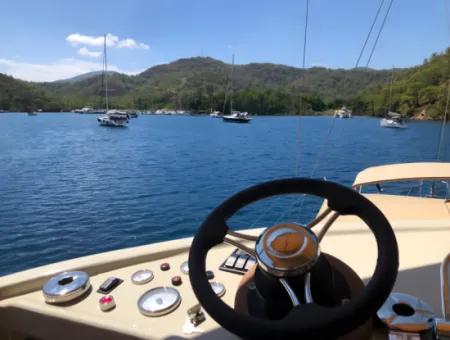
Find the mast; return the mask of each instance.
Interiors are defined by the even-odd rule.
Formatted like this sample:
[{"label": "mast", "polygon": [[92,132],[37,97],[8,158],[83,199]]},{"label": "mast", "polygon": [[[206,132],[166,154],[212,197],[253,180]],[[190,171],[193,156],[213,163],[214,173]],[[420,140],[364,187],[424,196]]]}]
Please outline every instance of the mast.
[{"label": "mast", "polygon": [[233,112],[233,80],[234,62],[234,54],[232,54],[232,67],[230,80],[231,86],[230,103],[230,114],[234,113]]},{"label": "mast", "polygon": [[110,110],[109,109],[108,104],[108,90],[107,71],[107,58],[106,39],[107,37],[105,33],[104,35],[104,42],[103,61],[103,67],[105,86],[105,95],[106,111]]},{"label": "mast", "polygon": [[390,87],[389,100],[389,104],[388,113],[391,112],[392,102],[392,94],[393,80],[394,72],[394,68],[392,68],[391,74]]}]

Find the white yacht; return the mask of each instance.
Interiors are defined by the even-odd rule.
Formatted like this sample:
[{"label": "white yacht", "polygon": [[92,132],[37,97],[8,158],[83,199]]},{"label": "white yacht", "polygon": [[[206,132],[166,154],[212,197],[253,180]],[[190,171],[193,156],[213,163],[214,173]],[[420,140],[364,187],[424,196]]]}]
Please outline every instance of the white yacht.
[{"label": "white yacht", "polygon": [[100,125],[104,126],[115,127],[125,127],[126,125],[129,121],[129,116],[126,111],[112,110],[108,110],[105,114],[98,117],[97,119]]},{"label": "white yacht", "polygon": [[72,110],[72,112],[76,113],[85,114],[104,114],[105,112],[105,110],[103,109],[95,109],[89,106],[85,107],[82,107],[84,108]]},{"label": "white yacht", "polygon": [[[231,74],[230,79],[230,89],[231,87],[230,96],[230,114],[221,116],[224,122],[239,123],[249,123],[252,119],[247,112],[234,111],[233,108],[233,89],[232,82],[233,78]],[[231,69],[233,72],[234,68],[234,53],[232,56],[232,67]]]},{"label": "white yacht", "polygon": [[387,117],[381,119],[380,121],[380,125],[381,127],[402,129],[407,128],[406,120],[405,118],[401,116],[401,114],[394,112],[388,112]]},{"label": "white yacht", "polygon": [[344,106],[340,109],[335,111],[334,113],[334,117],[343,119],[352,118],[352,111],[346,107]]},{"label": "white yacht", "polygon": [[249,116],[248,112],[232,111],[231,115],[223,115],[222,117],[223,121],[227,122],[242,123],[248,123],[250,122],[252,118]]},{"label": "white yacht", "polygon": [[99,122],[100,126],[113,127],[126,127],[129,120],[129,115],[126,111],[114,110],[109,110],[108,93],[108,73],[107,68],[106,39],[106,35],[104,35],[103,63],[103,73],[105,88],[105,97],[106,111],[104,115],[97,117],[97,121]]},{"label": "white yacht", "polygon": [[222,118],[222,115],[220,111],[214,111],[210,113],[209,116],[213,118]]},{"label": "white yacht", "polygon": [[[411,182],[441,184],[450,182],[450,163],[411,163],[373,167],[360,172],[350,188],[326,181],[296,178],[276,180],[259,184],[233,195],[217,207],[207,216],[194,237],[107,252],[52,264],[0,277],[0,339],[179,339],[183,338],[220,339],[248,338],[345,339],[447,339],[450,333],[450,314],[448,277],[450,261],[450,215],[445,184],[442,198],[437,195],[418,197],[388,193],[389,186],[394,182],[407,183]],[[236,232],[230,229],[226,221],[238,211],[251,203],[268,197],[293,193],[315,195],[325,199],[321,210],[313,220],[303,226],[288,220],[276,225]]]},{"label": "white yacht", "polygon": [[391,111],[392,105],[392,95],[393,85],[394,73],[394,69],[392,69],[390,82],[389,101],[389,107],[388,112],[385,117],[380,120],[380,126],[386,128],[390,128],[403,129],[407,127],[406,120],[400,113],[394,112]]}]

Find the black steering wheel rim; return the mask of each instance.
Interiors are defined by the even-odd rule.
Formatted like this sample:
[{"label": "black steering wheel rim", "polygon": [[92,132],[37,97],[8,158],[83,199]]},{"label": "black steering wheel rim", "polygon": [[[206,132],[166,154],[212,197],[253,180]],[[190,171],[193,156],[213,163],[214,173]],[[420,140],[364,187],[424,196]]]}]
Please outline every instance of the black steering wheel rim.
[{"label": "black steering wheel rim", "polygon": [[[251,338],[273,336],[279,338],[302,337],[326,338],[340,336],[354,329],[373,315],[382,305],[390,293],[395,282],[398,269],[398,248],[394,233],[388,221],[378,208],[366,198],[355,191],[336,183],[313,179],[291,178],[262,183],[246,189],[234,195],[213,210],[203,222],[193,240],[189,255],[189,276],[195,295],[208,313],[225,328],[242,337]],[[336,307],[324,307],[313,303],[294,307],[285,318],[278,320],[269,320],[259,319],[233,310],[218,297],[211,288],[206,275],[206,256],[209,250],[216,245],[222,243],[228,229],[226,220],[243,207],[262,199],[282,194],[310,194],[327,199],[328,206],[342,215],[355,215],[360,217],[367,225],[374,235],[377,243],[378,255],[374,274],[362,293],[347,304]]]}]

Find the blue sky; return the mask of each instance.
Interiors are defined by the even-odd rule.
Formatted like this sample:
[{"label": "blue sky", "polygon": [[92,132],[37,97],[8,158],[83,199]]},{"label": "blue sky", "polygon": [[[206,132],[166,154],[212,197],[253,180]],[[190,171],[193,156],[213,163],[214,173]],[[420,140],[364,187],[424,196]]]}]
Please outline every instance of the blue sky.
[{"label": "blue sky", "polygon": [[[46,81],[65,78],[89,71],[101,69],[101,47],[94,38],[106,33],[111,34],[108,56],[111,69],[133,74],[154,65],[173,61],[180,58],[196,56],[208,56],[229,62],[232,53],[236,53],[236,63],[267,62],[301,66],[301,60],[305,6],[305,0],[215,0],[140,0],[116,1],[0,0],[0,71],[25,80]],[[450,21],[446,7],[450,9],[450,0],[395,0],[370,66],[376,68],[404,67],[419,64],[433,52],[440,52],[450,45]],[[310,0],[310,15],[306,67],[321,66],[336,68],[349,68],[353,67],[379,4],[380,0]],[[390,1],[385,0],[385,10]]]}]

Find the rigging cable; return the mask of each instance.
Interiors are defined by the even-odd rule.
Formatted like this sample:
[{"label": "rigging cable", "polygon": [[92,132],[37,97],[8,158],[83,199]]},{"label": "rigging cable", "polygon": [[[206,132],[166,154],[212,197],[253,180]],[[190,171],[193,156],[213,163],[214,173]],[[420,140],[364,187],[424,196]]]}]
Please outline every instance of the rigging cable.
[{"label": "rigging cable", "polygon": [[388,8],[383,19],[383,21],[378,32],[378,34],[373,45],[372,49],[366,64],[366,68],[368,67],[371,60],[376,47],[379,39],[384,27],[386,22],[391,8],[394,1],[395,0],[391,0]]},{"label": "rigging cable", "polygon": [[[300,146],[301,142],[300,138],[301,124],[301,119],[300,115],[303,108],[303,100],[300,96],[299,109],[299,113],[298,122],[296,130],[296,137],[295,135],[296,143],[295,143],[298,147],[298,152],[295,152],[295,165],[294,173],[295,177],[299,177],[300,169]],[[309,11],[309,0],[306,0],[305,22],[303,40],[302,63],[302,68],[305,69],[306,61],[307,35],[308,31]],[[266,216],[269,211],[273,211],[274,208],[277,207],[276,203],[280,201],[281,197],[280,195],[266,210],[252,223],[252,227]],[[289,216],[291,215],[292,209],[295,204],[295,199],[289,204],[289,208],[280,216],[284,217],[288,211]]]},{"label": "rigging cable", "polygon": [[[448,112],[450,97],[450,50],[447,50],[447,69],[448,73],[447,86],[447,95],[442,124],[440,129],[439,140],[439,141],[436,158],[438,161],[441,159],[441,155],[443,146],[443,142],[445,138],[446,127]],[[450,21],[449,16],[448,5],[446,1],[444,0],[445,10],[447,21],[449,25],[448,28],[449,37],[450,35]]]},{"label": "rigging cable", "polygon": [[361,50],[358,58],[355,65],[355,68],[357,68],[361,59],[367,44],[369,39],[371,35],[376,22],[377,22],[379,14],[385,1],[386,0],[382,0],[379,6],[375,17],[373,21],[370,29],[368,33],[365,41]]},{"label": "rigging cable", "polygon": [[[329,145],[328,141],[332,132],[334,128],[336,118],[334,118],[331,126],[326,136],[324,141],[321,146],[321,148],[318,155],[317,160],[312,170],[311,174],[309,178],[312,178],[319,167],[321,163],[322,157],[323,152],[324,154],[325,146]],[[382,31],[386,22],[391,8],[394,1],[395,0],[391,0],[388,8],[386,12],[381,25],[377,36],[373,46],[368,60],[366,64],[366,68],[368,67],[376,47]],[[373,27],[371,27],[367,38],[361,51],[361,53],[357,60],[357,64],[359,64],[359,60],[364,50],[370,35]],[[299,210],[299,214],[301,214],[305,199],[305,195],[304,194],[300,203]],[[380,6],[377,11],[374,22],[371,26],[374,26],[379,13],[378,13],[382,7],[384,0],[383,0]],[[342,126],[339,134],[342,134],[343,128]]]},{"label": "rigging cable", "polygon": [[309,0],[306,0],[306,13],[305,24],[304,33],[303,50],[303,54],[302,67],[304,70],[305,66],[306,54],[307,36],[308,23],[309,13]]}]

